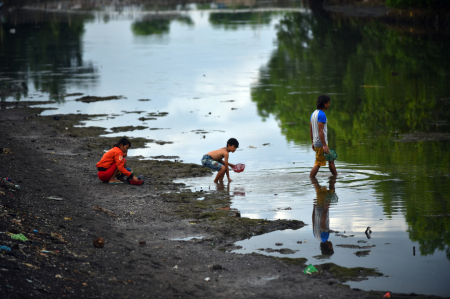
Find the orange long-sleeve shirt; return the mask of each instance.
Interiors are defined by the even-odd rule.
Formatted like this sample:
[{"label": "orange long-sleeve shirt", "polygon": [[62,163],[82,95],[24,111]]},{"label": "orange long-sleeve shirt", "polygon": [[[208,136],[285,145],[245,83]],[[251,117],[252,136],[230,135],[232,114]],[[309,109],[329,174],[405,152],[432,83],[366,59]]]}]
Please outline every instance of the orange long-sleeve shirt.
[{"label": "orange long-sleeve shirt", "polygon": [[126,176],[130,177],[132,173],[128,171],[124,166],[124,162],[123,153],[121,149],[117,147],[115,147],[110,150],[104,154],[102,158],[96,165],[97,168],[103,168],[108,169],[114,163],[116,164],[119,171]]}]

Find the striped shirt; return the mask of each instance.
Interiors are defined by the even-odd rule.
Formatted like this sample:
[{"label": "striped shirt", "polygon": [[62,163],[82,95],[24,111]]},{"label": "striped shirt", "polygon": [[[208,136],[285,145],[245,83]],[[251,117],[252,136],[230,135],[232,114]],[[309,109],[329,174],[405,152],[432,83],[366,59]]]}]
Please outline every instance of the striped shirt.
[{"label": "striped shirt", "polygon": [[325,140],[325,141],[328,145],[327,132],[327,119],[324,111],[320,110],[316,110],[311,114],[310,121],[312,126],[313,140],[314,147],[323,147],[323,145],[320,139],[319,134],[318,122],[324,123],[324,127],[323,129]]}]

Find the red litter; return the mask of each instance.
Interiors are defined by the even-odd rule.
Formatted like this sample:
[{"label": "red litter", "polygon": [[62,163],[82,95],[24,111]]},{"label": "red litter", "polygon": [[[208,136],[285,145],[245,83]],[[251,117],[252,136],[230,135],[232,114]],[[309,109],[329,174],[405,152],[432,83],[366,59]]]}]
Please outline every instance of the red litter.
[{"label": "red litter", "polygon": [[382,297],[385,298],[391,298],[391,296],[390,292],[388,292]]},{"label": "red litter", "polygon": [[235,172],[240,172],[244,171],[245,167],[245,164],[237,163],[239,164],[235,164],[233,168],[232,166],[232,170]]},{"label": "red litter", "polygon": [[141,185],[143,184],[143,180],[134,181],[133,179],[130,179],[129,182],[131,185]]}]

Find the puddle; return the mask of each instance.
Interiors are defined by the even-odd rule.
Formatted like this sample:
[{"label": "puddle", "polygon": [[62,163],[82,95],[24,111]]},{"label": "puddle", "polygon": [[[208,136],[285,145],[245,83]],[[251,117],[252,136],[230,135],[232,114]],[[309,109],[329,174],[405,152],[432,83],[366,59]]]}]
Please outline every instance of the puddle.
[{"label": "puddle", "polygon": [[171,239],[173,241],[190,241],[196,239],[200,240],[204,238],[202,237],[185,237],[187,238]]},{"label": "puddle", "polygon": [[279,276],[275,276],[273,277],[268,277],[262,278],[262,279],[270,281],[270,280],[274,280],[279,278]]}]

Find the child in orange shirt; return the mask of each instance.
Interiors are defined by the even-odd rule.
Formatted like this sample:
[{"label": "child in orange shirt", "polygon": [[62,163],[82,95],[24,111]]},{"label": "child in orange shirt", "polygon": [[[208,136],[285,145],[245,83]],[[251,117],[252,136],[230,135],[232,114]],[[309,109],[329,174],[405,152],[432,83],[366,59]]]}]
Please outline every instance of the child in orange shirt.
[{"label": "child in orange shirt", "polygon": [[129,171],[125,167],[126,161],[124,158],[124,152],[125,156],[128,150],[131,146],[131,142],[126,138],[122,138],[112,149],[105,153],[100,161],[96,165],[98,172],[98,176],[101,181],[106,182],[110,184],[123,184],[123,181],[117,180],[116,176],[119,172],[128,177],[131,180],[138,181],[140,180],[136,177]]}]

